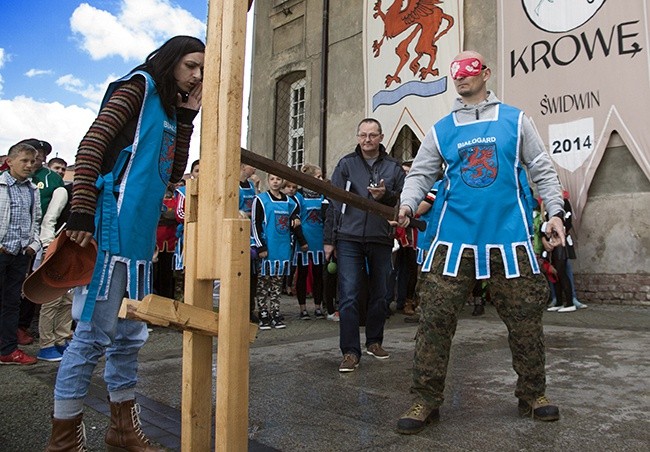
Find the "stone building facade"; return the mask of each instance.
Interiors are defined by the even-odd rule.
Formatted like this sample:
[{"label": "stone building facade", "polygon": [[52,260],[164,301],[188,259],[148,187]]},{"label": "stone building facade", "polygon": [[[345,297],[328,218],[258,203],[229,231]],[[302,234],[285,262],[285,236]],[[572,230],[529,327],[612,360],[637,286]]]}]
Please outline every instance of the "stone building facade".
[{"label": "stone building facade", "polygon": [[[363,0],[266,0],[254,2],[255,28],[253,51],[248,146],[250,150],[298,168],[304,162],[321,164],[325,175],[329,174],[340,157],[353,149],[357,123],[365,116],[363,71]],[[614,133],[594,178],[578,229],[574,232],[578,257],[573,265],[579,297],[582,301],[650,305],[650,182],[618,135]],[[497,0],[464,0],[464,47],[482,52],[488,62],[494,62],[493,76],[489,88],[497,93]],[[420,141],[404,129],[389,151],[398,158],[408,159],[416,153]],[[329,32],[322,33],[326,22]]]}]

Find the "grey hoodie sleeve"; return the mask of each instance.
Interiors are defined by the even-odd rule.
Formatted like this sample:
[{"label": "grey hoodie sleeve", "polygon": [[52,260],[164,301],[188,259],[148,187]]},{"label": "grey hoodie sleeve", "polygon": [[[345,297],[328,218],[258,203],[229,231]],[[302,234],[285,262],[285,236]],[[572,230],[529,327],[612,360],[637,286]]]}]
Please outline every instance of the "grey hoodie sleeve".
[{"label": "grey hoodie sleeve", "polygon": [[440,175],[442,168],[443,159],[439,151],[433,127],[432,127],[426,135],[413,162],[411,169],[406,177],[403,190],[401,196],[400,205],[405,205],[409,207],[412,213],[415,213],[419,204],[424,198]]},{"label": "grey hoodie sleeve", "polygon": [[520,158],[529,170],[531,181],[536,185],[539,195],[542,199],[550,216],[559,214],[563,219],[564,213],[564,202],[562,196],[562,188],[557,174],[550,158],[539,135],[532,125],[530,119],[524,115],[522,122],[522,134],[520,138]]}]

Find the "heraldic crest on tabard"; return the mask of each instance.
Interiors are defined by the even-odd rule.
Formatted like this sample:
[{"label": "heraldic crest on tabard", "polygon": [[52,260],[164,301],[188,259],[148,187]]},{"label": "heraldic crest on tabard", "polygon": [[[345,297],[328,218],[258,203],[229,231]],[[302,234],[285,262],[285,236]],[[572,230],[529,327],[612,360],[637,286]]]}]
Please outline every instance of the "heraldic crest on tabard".
[{"label": "heraldic crest on tabard", "polygon": [[[385,38],[392,39],[408,32],[410,33],[395,47],[395,52],[400,59],[394,74],[387,74],[385,84],[387,89],[393,82],[401,83],[399,73],[410,58],[408,47],[415,38],[419,36],[415,46],[416,55],[409,64],[409,68],[415,76],[419,72],[419,79],[424,81],[429,74],[434,77],[439,74],[438,69],[433,69],[436,59],[437,49],[436,42],[454,26],[454,18],[446,13],[437,5],[444,3],[440,0],[408,0],[403,8],[404,0],[394,0],[385,12],[381,10],[382,0],[376,0],[374,7],[373,18],[381,18],[384,23],[384,33],[381,40],[373,42],[372,47],[375,59],[379,56]],[[425,67],[421,67],[420,60],[424,55],[429,56],[429,64]],[[447,23],[445,30],[439,31],[444,19]]]}]

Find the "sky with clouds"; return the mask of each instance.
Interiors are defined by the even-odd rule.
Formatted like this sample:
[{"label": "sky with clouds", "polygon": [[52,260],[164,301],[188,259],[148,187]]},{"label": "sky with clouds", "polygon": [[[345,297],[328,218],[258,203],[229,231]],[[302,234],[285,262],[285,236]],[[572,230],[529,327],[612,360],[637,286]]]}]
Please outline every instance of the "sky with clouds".
[{"label": "sky with clouds", "polygon": [[[5,154],[9,146],[25,138],[38,138],[50,142],[54,148],[51,157],[57,155],[73,164],[77,146],[97,114],[98,108],[108,83],[127,73],[143,61],[149,53],[171,37],[179,34],[195,36],[205,41],[207,10],[207,0],[55,0],[12,0],[0,2],[0,15],[3,19],[0,31],[0,154]],[[189,161],[199,157],[200,118],[196,118]]]}]

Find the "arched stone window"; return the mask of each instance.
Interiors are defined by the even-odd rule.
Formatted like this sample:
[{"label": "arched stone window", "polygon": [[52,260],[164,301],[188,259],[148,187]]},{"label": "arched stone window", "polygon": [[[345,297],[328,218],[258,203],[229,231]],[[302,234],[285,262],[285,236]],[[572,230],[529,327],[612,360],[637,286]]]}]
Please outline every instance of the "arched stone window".
[{"label": "arched stone window", "polygon": [[280,79],[276,86],[276,109],[275,126],[274,157],[276,161],[285,163],[295,169],[300,169],[304,162],[306,107],[306,82],[305,73],[301,71],[289,74]]}]

